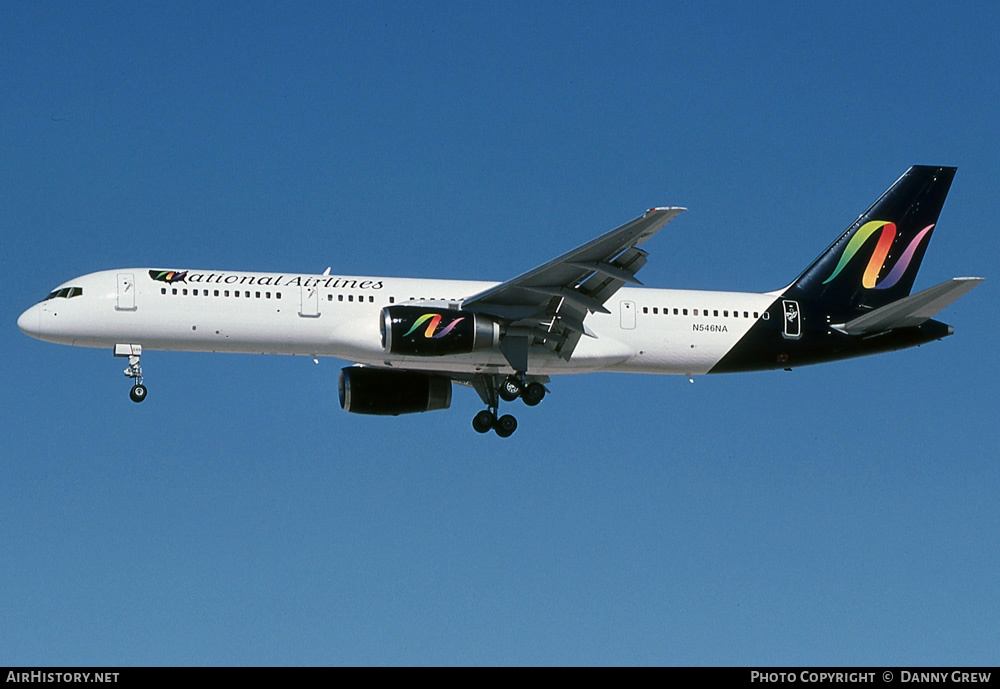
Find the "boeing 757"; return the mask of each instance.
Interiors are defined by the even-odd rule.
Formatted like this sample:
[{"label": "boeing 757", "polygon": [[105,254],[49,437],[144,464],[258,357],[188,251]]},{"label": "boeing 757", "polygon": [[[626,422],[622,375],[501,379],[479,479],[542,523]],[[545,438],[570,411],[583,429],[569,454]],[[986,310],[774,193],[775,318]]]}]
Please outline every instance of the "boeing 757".
[{"label": "boeing 757", "polygon": [[342,409],[358,414],[397,415],[449,408],[454,382],[475,389],[485,406],[471,421],[475,431],[509,437],[518,425],[513,415],[500,415],[500,401],[537,405],[546,395],[552,376],[599,371],[694,375],[782,369],[908,348],[950,336],[954,329],[931,318],[982,281],[981,277],[958,277],[911,295],[913,283],[955,174],[954,167],[912,166],[786,288],[762,293],[643,288],[636,276],[649,256],[642,246],[685,208],[659,207],[561,256],[502,283],[404,278],[277,273],[131,267],[91,273],[63,283],[18,318],[19,329],[35,338],[61,344],[112,349],[116,356],[127,358],[132,400],[141,403],[147,394],[140,362],[144,350],[169,350],[327,356],[354,362],[340,372],[339,393]]}]

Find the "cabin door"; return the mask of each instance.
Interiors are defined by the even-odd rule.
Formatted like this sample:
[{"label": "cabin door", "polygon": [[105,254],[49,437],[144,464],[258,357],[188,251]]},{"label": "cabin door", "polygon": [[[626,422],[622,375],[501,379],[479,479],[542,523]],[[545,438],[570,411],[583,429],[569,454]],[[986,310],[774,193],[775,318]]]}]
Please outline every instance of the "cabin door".
[{"label": "cabin door", "polygon": [[784,320],[784,325],[783,336],[787,339],[797,339],[801,337],[801,315],[798,303],[792,300],[783,300]]},{"label": "cabin door", "polygon": [[117,276],[117,293],[116,310],[123,311],[132,311],[136,310],[135,288],[134,275],[131,273],[119,273]]},{"label": "cabin door", "polygon": [[320,316],[319,305],[319,291],[318,286],[302,286],[300,297],[301,298],[299,315],[303,317],[309,317],[314,318]]},{"label": "cabin door", "polygon": [[622,329],[631,330],[636,328],[636,310],[635,303],[631,301],[620,301],[620,323]]}]

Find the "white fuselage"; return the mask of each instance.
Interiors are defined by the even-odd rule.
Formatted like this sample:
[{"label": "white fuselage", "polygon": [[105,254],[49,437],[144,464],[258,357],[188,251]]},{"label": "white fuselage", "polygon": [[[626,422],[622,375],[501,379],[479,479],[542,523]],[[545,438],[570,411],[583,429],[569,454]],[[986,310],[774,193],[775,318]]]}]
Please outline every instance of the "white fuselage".
[{"label": "white fuselage", "polygon": [[[490,282],[217,271],[186,271],[181,281],[154,280],[149,269],[134,268],[92,273],[65,283],[60,288],[79,287],[81,294],[47,299],[28,309],[17,322],[23,331],[42,340],[78,346],[111,348],[120,343],[136,343],[149,350],[258,353],[335,357],[367,365],[442,372],[511,372],[510,366],[498,349],[438,357],[387,355],[383,350],[379,326],[381,309],[392,304],[460,308],[462,300],[496,285]],[[696,375],[706,373],[736,344],[779,297],[773,294],[626,288],[620,289],[605,305],[610,314],[595,313],[586,317],[586,325],[596,337],[582,337],[568,360],[542,347],[532,348],[527,371],[538,376],[601,371]]]}]

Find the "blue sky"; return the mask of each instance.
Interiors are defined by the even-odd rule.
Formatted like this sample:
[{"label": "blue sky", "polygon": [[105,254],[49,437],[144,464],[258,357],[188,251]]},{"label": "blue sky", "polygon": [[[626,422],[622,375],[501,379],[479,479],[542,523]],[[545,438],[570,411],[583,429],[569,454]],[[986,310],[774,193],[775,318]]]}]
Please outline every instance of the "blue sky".
[{"label": "blue sky", "polygon": [[[995,574],[1000,568],[1000,433],[997,428],[995,225],[1000,8],[994,3],[596,3],[16,3],[0,7],[0,210],[4,413],[0,475],[0,661],[13,665],[252,664],[996,664],[1000,613]],[[388,419],[344,414],[335,398],[339,360],[149,352],[143,361],[150,399],[130,404],[121,363],[108,352],[40,343],[17,332],[16,316],[62,281],[94,270],[145,265],[264,271],[507,279],[620,224],[656,204],[691,208],[646,245],[651,257],[640,278],[649,286],[764,291],[785,286],[910,164],[956,165],[959,170],[916,284],[921,289],[956,275],[984,276],[988,281],[941,314],[956,336],[920,349],[795,371],[698,378],[595,375],[557,379],[542,406],[517,411],[521,427],[508,441],[472,432],[478,397],[458,388],[451,411]]]}]

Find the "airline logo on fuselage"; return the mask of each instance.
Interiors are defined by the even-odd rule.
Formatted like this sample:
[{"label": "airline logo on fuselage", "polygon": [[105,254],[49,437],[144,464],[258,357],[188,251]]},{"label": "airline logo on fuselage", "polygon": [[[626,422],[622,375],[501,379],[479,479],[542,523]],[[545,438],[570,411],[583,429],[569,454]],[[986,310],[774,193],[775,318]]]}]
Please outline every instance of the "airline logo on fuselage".
[{"label": "airline logo on fuselage", "polygon": [[158,270],[150,270],[149,275],[152,280],[169,283],[184,282],[190,284],[253,285],[279,287],[317,287],[322,286],[328,289],[346,289],[377,290],[384,289],[383,281],[331,276],[305,276],[265,275],[213,273],[192,273],[188,271]]},{"label": "airline logo on fuselage", "polygon": [[149,273],[150,277],[155,281],[159,281],[167,283],[184,282],[187,275],[187,271],[180,272],[178,271],[166,271],[150,270]]},{"label": "airline logo on fuselage", "polygon": [[881,282],[876,281],[896,237],[897,224],[887,221],[871,221],[863,225],[850,240],[835,269],[822,284],[827,284],[834,280],[874,233],[881,230],[880,236],[862,278],[862,286],[868,289],[888,289],[894,286],[906,271],[918,247],[934,226],[932,223],[915,235],[890,272]]}]

